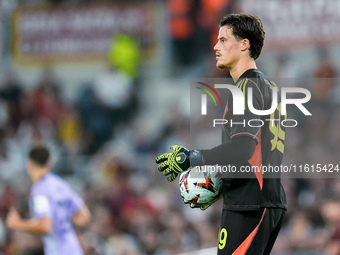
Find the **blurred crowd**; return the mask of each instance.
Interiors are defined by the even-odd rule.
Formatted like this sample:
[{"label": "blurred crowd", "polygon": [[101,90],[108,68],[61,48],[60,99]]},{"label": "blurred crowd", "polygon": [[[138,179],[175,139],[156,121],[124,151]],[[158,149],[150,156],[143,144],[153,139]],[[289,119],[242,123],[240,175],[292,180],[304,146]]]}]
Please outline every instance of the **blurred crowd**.
[{"label": "blurred crowd", "polygon": [[[10,206],[14,206],[28,219],[28,194],[31,184],[25,169],[26,153],[33,143],[44,142],[50,147],[53,157],[53,171],[67,180],[85,200],[93,216],[90,226],[77,230],[86,255],[156,255],[178,254],[216,246],[221,210],[221,200],[204,211],[190,208],[182,203],[177,182],[169,183],[157,170],[154,161],[155,156],[168,150],[170,145],[178,143],[185,145],[190,143],[190,115],[178,102],[187,100],[187,94],[176,93],[177,101],[170,100],[172,94],[164,95],[164,102],[173,101],[170,105],[164,104],[156,107],[168,108],[170,113],[156,122],[158,132],[150,132],[145,121],[147,102],[146,83],[152,79],[141,72],[132,77],[110,66],[99,75],[78,87],[74,99],[70,100],[65,96],[63,83],[68,83],[56,76],[52,66],[42,70],[39,82],[28,87],[16,74],[15,68],[7,67],[0,82],[0,254],[12,255],[16,254],[31,255],[43,254],[40,239],[36,236],[16,231],[8,231],[3,224]],[[298,77],[299,70],[291,71],[293,65],[278,53],[271,64],[279,68],[266,72],[266,65],[260,62],[259,67],[270,77],[279,79],[288,78],[304,82],[306,77],[314,78],[306,85],[295,85],[305,87],[312,92],[312,101],[307,107],[314,117],[302,117],[298,111],[291,111],[291,117],[299,120],[299,127],[287,129],[284,164],[339,164],[340,144],[340,131],[339,69],[327,55],[321,55],[314,70]],[[326,255],[340,254],[340,180],[335,178],[283,178],[282,182],[287,193],[288,215],[273,251],[277,255],[301,255],[305,254]],[[191,82],[183,75],[204,62],[208,62],[196,75],[202,77],[222,77],[225,73],[216,72],[210,50],[215,33],[218,14],[233,10],[232,0],[210,1],[200,1],[202,9],[190,1],[170,0],[166,2],[169,12],[169,33],[171,41],[171,71],[167,77],[162,77],[164,84],[170,84],[173,78],[170,74],[179,74],[175,80],[187,85]],[[63,0],[37,1],[30,2],[51,2],[61,4]],[[156,83],[165,91],[173,89]],[[194,54],[191,50],[193,45],[199,54]],[[204,21],[196,18],[206,16]],[[94,2],[89,0],[72,2]],[[153,109],[150,114],[158,113]],[[153,116],[157,120],[161,116]]]},{"label": "blurred crowd", "polygon": [[137,0],[126,0],[128,1],[118,0],[113,1],[109,0],[101,0],[97,1],[91,0],[16,0],[20,6],[27,6],[32,5],[30,6],[45,5],[52,5],[57,7],[61,6],[66,7],[77,7],[95,3],[96,1],[96,4],[111,4],[112,2],[119,3],[127,3],[125,2],[131,3],[135,3],[139,1]]}]

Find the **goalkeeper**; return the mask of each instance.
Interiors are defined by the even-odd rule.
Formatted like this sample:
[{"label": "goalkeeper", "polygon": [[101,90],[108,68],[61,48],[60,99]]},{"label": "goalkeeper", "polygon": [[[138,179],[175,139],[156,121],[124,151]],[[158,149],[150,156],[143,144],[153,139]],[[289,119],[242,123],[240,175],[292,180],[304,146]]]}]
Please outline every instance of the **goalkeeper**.
[{"label": "goalkeeper", "polygon": [[[246,173],[242,176],[224,176],[223,181],[223,207],[219,237],[218,255],[240,254],[255,255],[270,254],[281,227],[286,210],[286,200],[279,173],[269,176],[260,171],[253,173]],[[223,118],[234,123],[246,123],[250,120],[257,119],[265,124],[261,127],[247,126],[246,125],[222,126],[222,144],[207,150],[189,150],[182,146],[177,145],[171,146],[172,152],[163,154],[156,158],[157,168],[172,182],[182,172],[193,166],[210,165],[226,165],[233,164],[238,170],[242,166],[252,166],[261,169],[262,165],[281,166],[284,149],[285,130],[281,125],[281,116],[279,108],[270,116],[258,116],[251,112],[246,104],[244,115],[233,115],[233,99],[231,95],[227,99],[227,104]],[[273,101],[272,90],[276,85],[270,79],[257,69],[255,61],[259,56],[263,46],[265,35],[261,20],[256,16],[245,14],[229,14],[221,20],[218,38],[214,49],[216,53],[217,68],[227,68],[237,87],[243,91],[244,98],[248,98],[247,88],[252,88],[252,100],[254,108],[258,110],[270,109]],[[264,120],[269,118],[277,120],[269,122]]]}]

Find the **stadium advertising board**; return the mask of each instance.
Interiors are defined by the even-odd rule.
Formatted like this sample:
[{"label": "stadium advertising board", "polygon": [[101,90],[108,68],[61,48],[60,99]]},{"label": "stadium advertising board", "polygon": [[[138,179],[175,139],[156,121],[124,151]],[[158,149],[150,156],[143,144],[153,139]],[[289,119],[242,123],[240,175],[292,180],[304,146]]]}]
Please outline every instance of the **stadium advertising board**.
[{"label": "stadium advertising board", "polygon": [[65,59],[93,57],[102,57],[108,52],[110,45],[110,38],[116,33],[122,33],[130,35],[135,38],[140,42],[140,46],[145,49],[152,47],[153,43],[153,23],[152,21],[153,13],[152,9],[145,5],[141,6],[131,5],[125,6],[101,6],[89,8],[69,9],[17,9],[13,15],[13,22],[12,26],[13,32],[12,43],[13,55],[15,60],[22,60]]},{"label": "stadium advertising board", "polygon": [[340,1],[336,0],[303,0],[299,1],[291,0],[283,0],[271,1],[263,0],[251,1],[243,0],[238,3],[240,11],[251,13],[260,16],[266,31],[266,50],[271,49],[280,50],[291,49],[299,47],[334,45],[340,43],[340,18],[339,14],[340,6]]}]

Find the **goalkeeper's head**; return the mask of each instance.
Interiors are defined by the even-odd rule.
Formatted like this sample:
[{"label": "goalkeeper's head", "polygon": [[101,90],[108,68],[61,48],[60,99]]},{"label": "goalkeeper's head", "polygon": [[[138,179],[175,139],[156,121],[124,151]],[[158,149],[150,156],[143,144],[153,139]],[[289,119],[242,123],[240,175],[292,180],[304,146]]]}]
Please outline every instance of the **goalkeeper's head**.
[{"label": "goalkeeper's head", "polygon": [[222,18],[219,25],[221,27],[225,26],[231,29],[233,36],[235,36],[236,40],[239,41],[246,39],[248,40],[250,45],[249,49],[249,53],[250,57],[256,60],[259,56],[262,50],[264,44],[265,36],[265,31],[261,19],[257,16],[245,13],[239,14],[230,14]]},{"label": "goalkeeper's head", "polygon": [[265,33],[261,20],[256,16],[248,14],[229,14],[220,21],[220,27],[216,45],[214,47],[216,54],[216,66],[220,69],[226,68],[231,71],[234,69],[238,70],[241,68],[235,68],[240,65],[248,69],[254,65],[253,61],[254,61],[259,57],[264,43]]}]

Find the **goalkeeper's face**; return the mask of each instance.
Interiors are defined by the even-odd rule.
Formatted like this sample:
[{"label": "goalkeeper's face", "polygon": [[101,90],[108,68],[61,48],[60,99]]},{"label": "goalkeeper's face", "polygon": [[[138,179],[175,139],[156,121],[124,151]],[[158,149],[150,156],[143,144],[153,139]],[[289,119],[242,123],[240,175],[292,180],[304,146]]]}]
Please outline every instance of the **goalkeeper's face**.
[{"label": "goalkeeper's face", "polygon": [[237,40],[233,34],[232,30],[230,27],[226,26],[222,26],[219,30],[218,41],[214,47],[214,49],[216,53],[216,62],[217,60],[216,66],[221,69],[226,68],[230,69],[233,68],[240,59],[242,56],[245,50],[244,40]]}]

